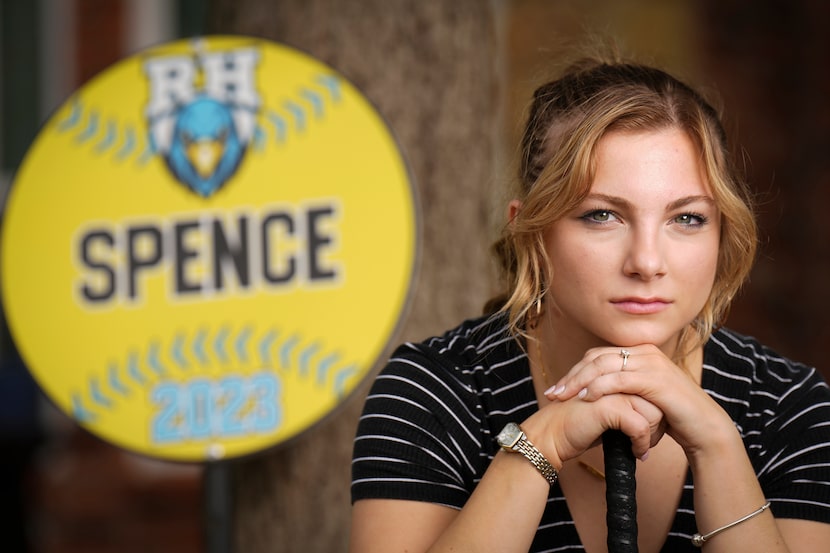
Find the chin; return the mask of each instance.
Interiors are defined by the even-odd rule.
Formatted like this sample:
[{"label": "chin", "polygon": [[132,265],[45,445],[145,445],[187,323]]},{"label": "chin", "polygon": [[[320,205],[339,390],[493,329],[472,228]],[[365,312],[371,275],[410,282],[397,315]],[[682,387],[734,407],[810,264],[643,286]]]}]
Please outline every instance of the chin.
[{"label": "chin", "polygon": [[663,330],[648,332],[649,331],[635,332],[613,333],[607,337],[609,339],[604,339],[609,345],[621,347],[632,347],[645,344],[654,345],[664,351],[669,345],[673,348],[680,334],[679,331],[672,334],[667,333]]}]

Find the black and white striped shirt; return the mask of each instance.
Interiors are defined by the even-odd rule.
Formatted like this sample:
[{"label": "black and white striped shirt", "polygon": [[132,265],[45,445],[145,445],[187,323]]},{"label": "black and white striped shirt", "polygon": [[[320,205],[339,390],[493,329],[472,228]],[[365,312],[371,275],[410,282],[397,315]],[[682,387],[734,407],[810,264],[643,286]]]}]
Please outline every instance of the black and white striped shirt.
[{"label": "black and white striped shirt", "polygon": [[[352,499],[385,498],[425,501],[461,509],[498,450],[494,437],[506,423],[523,421],[538,409],[526,356],[515,340],[508,336],[504,317],[472,319],[443,335],[418,344],[408,343],[397,348],[384,370],[376,378],[365,405],[354,443]],[[816,370],[781,357],[753,340],[724,329],[716,331],[705,347],[702,387],[730,414],[741,434],[760,483],[776,517],[830,522],[830,390]],[[581,551],[582,546],[559,486],[553,486],[531,552]],[[667,552],[696,551],[689,539],[696,531],[691,476],[688,472],[678,510],[663,550]]]}]

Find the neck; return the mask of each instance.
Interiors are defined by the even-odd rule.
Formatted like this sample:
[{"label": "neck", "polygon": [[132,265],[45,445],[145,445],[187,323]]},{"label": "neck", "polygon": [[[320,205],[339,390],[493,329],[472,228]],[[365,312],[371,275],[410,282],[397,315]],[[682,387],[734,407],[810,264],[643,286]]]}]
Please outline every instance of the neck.
[{"label": "neck", "polygon": [[595,341],[586,340],[584,336],[579,336],[567,331],[570,325],[560,325],[562,329],[554,328],[552,318],[545,310],[536,325],[530,332],[532,340],[529,341],[528,354],[532,363],[537,367],[537,373],[546,377],[545,388],[556,383],[577,363],[581,360],[588,349],[602,345]]},{"label": "neck", "polygon": [[534,375],[534,380],[538,377],[543,391],[557,382],[582,358],[589,347],[582,348],[582,345],[566,338],[552,330],[545,317],[537,326],[530,331],[531,338],[528,342],[528,355]]}]

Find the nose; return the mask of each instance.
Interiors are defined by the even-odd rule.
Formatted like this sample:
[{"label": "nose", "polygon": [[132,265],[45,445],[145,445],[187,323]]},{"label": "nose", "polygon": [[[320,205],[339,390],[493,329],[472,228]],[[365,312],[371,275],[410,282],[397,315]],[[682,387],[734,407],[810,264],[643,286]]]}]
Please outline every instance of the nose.
[{"label": "nose", "polygon": [[643,229],[632,229],[629,233],[625,260],[623,270],[625,275],[647,281],[664,276],[667,270],[665,246],[662,241],[659,232],[650,232]]}]

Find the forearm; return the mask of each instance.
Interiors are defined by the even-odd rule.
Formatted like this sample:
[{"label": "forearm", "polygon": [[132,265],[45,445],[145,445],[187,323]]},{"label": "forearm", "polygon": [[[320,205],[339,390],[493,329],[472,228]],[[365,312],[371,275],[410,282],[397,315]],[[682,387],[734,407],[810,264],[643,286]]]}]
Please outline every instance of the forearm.
[{"label": "forearm", "polygon": [[499,451],[465,506],[428,551],[432,553],[451,551],[455,553],[496,551],[501,552],[527,552],[535,535],[544,510],[549,492],[549,484],[525,457],[521,455]]},{"label": "forearm", "polygon": [[[704,535],[756,511],[767,503],[737,430],[731,425],[713,433],[707,446],[690,454],[689,459],[695,486],[694,496],[696,517],[699,533]],[[788,551],[771,511],[767,510],[712,537],[703,546],[707,553],[733,553],[761,551],[775,553]]]}]

